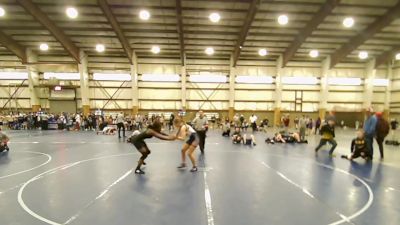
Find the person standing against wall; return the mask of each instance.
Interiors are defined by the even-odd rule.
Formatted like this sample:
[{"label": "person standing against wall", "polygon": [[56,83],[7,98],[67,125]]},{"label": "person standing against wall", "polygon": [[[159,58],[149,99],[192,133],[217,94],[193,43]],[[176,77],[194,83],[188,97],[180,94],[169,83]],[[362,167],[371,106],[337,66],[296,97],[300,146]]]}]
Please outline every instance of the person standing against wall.
[{"label": "person standing against wall", "polygon": [[299,129],[299,118],[297,117],[296,116],[294,120],[295,128],[295,129]]},{"label": "person standing against wall", "polygon": [[373,108],[369,108],[366,110],[367,118],[364,123],[364,127],[365,137],[367,145],[368,150],[372,160],[374,151],[373,148],[373,142],[376,131],[377,119],[373,112]]},{"label": "person standing against wall", "polygon": [[257,119],[258,119],[256,115],[252,114],[249,119],[251,124],[252,130],[253,132],[257,131]]},{"label": "person standing against wall", "polygon": [[317,132],[319,132],[321,125],[321,119],[319,116],[315,123],[315,134],[316,136]]},{"label": "person standing against wall", "polygon": [[202,154],[204,154],[205,142],[206,136],[206,132],[208,125],[208,121],[206,116],[204,116],[204,112],[203,111],[199,111],[198,116],[192,121],[192,125],[196,131],[199,137],[199,143],[200,149]]},{"label": "person standing against wall", "polygon": [[121,138],[121,128],[123,131],[123,137],[126,137],[125,134],[124,116],[123,112],[120,112],[117,116],[116,120],[118,131],[118,138]]},{"label": "person standing against wall", "polygon": [[383,144],[385,137],[389,134],[390,128],[389,124],[383,117],[381,112],[377,112],[376,115],[377,119],[376,132],[376,140],[378,144],[381,157],[382,160],[384,157],[384,149]]},{"label": "person standing against wall", "polygon": [[175,116],[172,112],[169,119],[169,131],[172,131],[174,128],[174,122]]},{"label": "person standing against wall", "polygon": [[301,115],[303,116],[299,119],[299,128],[300,138],[302,141],[305,140],[306,132],[307,122],[307,118],[306,120],[305,115]]},{"label": "person standing against wall", "polygon": [[236,113],[233,118],[234,127],[239,127],[239,115]]}]

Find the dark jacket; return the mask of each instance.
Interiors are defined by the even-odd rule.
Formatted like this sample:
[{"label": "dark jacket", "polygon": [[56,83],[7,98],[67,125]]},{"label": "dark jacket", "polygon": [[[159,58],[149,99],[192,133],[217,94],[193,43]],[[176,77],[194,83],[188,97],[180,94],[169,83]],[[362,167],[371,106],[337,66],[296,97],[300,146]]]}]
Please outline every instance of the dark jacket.
[{"label": "dark jacket", "polygon": [[376,136],[379,138],[384,138],[389,134],[390,128],[389,123],[383,118],[378,118],[376,126]]},{"label": "dark jacket", "polygon": [[333,139],[335,136],[335,130],[334,126],[330,126],[329,124],[325,124],[321,127],[320,131],[320,135],[321,134],[323,139]]}]

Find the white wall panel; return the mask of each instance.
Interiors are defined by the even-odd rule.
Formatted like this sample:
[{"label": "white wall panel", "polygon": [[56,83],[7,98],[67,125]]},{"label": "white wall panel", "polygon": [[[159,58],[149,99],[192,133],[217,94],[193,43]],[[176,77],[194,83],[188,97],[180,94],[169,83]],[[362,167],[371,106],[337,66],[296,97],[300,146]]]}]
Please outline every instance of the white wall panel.
[{"label": "white wall panel", "polygon": [[181,83],[179,82],[139,82],[138,84],[139,88],[142,87],[146,87],[150,88],[153,87],[157,87],[174,88],[179,88],[181,87]]},{"label": "white wall panel", "polygon": [[295,103],[283,102],[282,101],[281,107],[281,111],[294,111],[295,109]]},{"label": "white wall panel", "polygon": [[334,69],[330,70],[329,77],[341,77],[356,78],[356,77],[360,78],[364,78],[366,73],[366,72],[364,68],[356,69],[352,69],[348,68],[350,69]]},{"label": "white wall panel", "polygon": [[282,91],[282,101],[295,101],[295,91]]},{"label": "white wall panel", "polygon": [[236,75],[251,76],[275,76],[276,74],[276,67],[262,67],[244,66],[239,66],[237,67],[236,68]]},{"label": "white wall panel", "polygon": [[303,102],[302,107],[303,112],[317,112],[319,109],[319,104],[317,103],[304,103]]},{"label": "white wall panel", "polygon": [[234,110],[252,110],[265,111],[269,111],[273,110],[274,104],[275,103],[261,102],[253,102],[249,101],[247,102],[235,102],[234,108],[236,109]]},{"label": "white wall panel", "polygon": [[363,106],[363,104],[362,103],[358,104],[348,103],[336,103],[334,104],[328,103],[328,110],[332,110],[340,112],[358,112],[362,110]]},{"label": "white wall panel", "polygon": [[181,90],[171,89],[166,90],[158,89],[139,89],[139,100],[141,99],[145,99],[164,100],[177,100],[181,99]]},{"label": "white wall panel", "polygon": [[363,102],[363,98],[364,94],[360,92],[330,92],[328,95],[328,103],[331,102]]},{"label": "white wall panel", "polygon": [[141,74],[180,74],[181,72],[180,65],[163,65],[145,64],[139,64],[138,67],[138,73]]},{"label": "white wall panel", "polygon": [[246,89],[251,89],[255,90],[259,89],[264,90],[275,90],[275,85],[273,84],[237,84],[236,82],[235,86],[235,90]]},{"label": "white wall panel", "polygon": [[304,91],[303,94],[303,101],[319,101],[320,99],[320,92],[314,92],[308,91]]},{"label": "white wall panel", "polygon": [[381,92],[377,93],[375,93],[377,92],[373,93],[373,97],[372,102],[375,102],[384,103],[385,99],[386,93]]},{"label": "white wall panel", "polygon": [[320,85],[282,85],[282,88],[285,90],[318,90],[320,89]]},{"label": "white wall panel", "polygon": [[383,79],[387,78],[388,72],[387,74],[387,69],[377,69],[376,71],[375,78]]},{"label": "white wall panel", "polygon": [[210,100],[229,100],[229,91],[227,90],[216,90],[218,91],[210,90],[200,90],[190,89],[192,90],[187,90],[186,94],[187,100],[206,100],[207,98]]},{"label": "white wall panel", "polygon": [[224,110],[228,109],[229,102],[221,102],[215,101],[211,102],[197,101],[189,101],[187,102],[188,106],[188,109],[193,110],[200,110],[198,109],[207,110]]},{"label": "white wall panel", "polygon": [[124,99],[131,99],[131,89],[125,89],[127,88],[122,89],[112,88],[91,88],[89,91],[89,95],[91,99],[107,99],[115,93],[113,99],[119,99],[117,98]]},{"label": "white wall panel", "polygon": [[235,93],[235,100],[250,101],[252,100],[257,101],[273,101],[275,93],[272,91],[260,91],[262,90],[256,91],[250,91],[240,90],[236,90]]}]

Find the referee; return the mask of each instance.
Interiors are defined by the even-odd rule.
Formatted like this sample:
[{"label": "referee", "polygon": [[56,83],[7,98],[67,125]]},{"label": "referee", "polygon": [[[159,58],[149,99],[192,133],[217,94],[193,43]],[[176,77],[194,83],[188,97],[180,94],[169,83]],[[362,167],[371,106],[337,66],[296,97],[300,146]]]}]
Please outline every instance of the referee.
[{"label": "referee", "polygon": [[208,126],[208,121],[206,117],[204,115],[203,111],[199,111],[198,116],[193,120],[192,125],[196,131],[199,137],[199,143],[200,149],[202,154],[204,154],[204,149],[205,143],[206,133]]}]

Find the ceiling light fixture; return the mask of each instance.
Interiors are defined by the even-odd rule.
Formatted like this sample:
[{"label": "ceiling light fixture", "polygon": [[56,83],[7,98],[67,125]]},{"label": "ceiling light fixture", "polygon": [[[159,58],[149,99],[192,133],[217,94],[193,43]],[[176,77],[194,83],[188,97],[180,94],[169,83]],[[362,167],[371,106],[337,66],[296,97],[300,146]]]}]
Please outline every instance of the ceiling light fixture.
[{"label": "ceiling light fixture", "polygon": [[343,22],[343,26],[347,28],[349,28],[353,27],[354,23],[354,19],[352,17],[348,17],[344,19]]},{"label": "ceiling light fixture", "polygon": [[139,13],[139,18],[142,20],[149,20],[151,16],[149,11],[145,10],[141,10]]},{"label": "ceiling light fixture", "polygon": [[155,54],[158,54],[160,51],[160,47],[158,46],[154,46],[151,48],[151,52]]},{"label": "ceiling light fixture", "polygon": [[315,58],[319,56],[319,51],[317,50],[311,50],[309,53],[310,57]]},{"label": "ceiling light fixture", "polygon": [[260,49],[259,48],[258,54],[261,56],[266,56],[268,53],[266,49],[264,48]]},{"label": "ceiling light fixture", "polygon": [[208,47],[205,49],[205,53],[208,55],[213,55],[214,53],[214,48],[210,47]]},{"label": "ceiling light fixture", "polygon": [[278,18],[278,22],[280,25],[284,25],[288,24],[289,20],[288,16],[286,15],[280,15]]},{"label": "ceiling light fixture", "polygon": [[69,18],[73,19],[77,18],[79,13],[78,13],[77,9],[72,7],[69,7],[66,9],[66,13]]},{"label": "ceiling light fixture", "polygon": [[396,60],[400,60],[400,53],[397,53],[395,57]]},{"label": "ceiling light fixture", "polygon": [[100,53],[105,51],[105,46],[102,44],[97,44],[96,47],[96,51],[99,52],[100,52]]},{"label": "ceiling light fixture", "polygon": [[3,7],[0,7],[0,17],[3,17],[5,15],[5,11]]},{"label": "ceiling light fixture", "polygon": [[363,51],[359,52],[358,58],[359,57],[361,59],[367,59],[368,57],[368,52],[364,51]]},{"label": "ceiling light fixture", "polygon": [[46,43],[42,43],[41,45],[40,43],[39,49],[42,51],[46,51],[50,48],[49,47]]},{"label": "ceiling light fixture", "polygon": [[219,14],[220,13],[213,12],[215,13],[211,13],[209,16],[210,21],[214,23],[215,23],[219,22],[221,18]]}]

